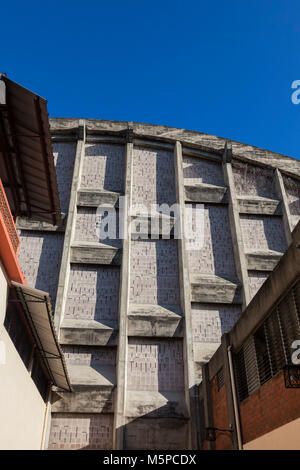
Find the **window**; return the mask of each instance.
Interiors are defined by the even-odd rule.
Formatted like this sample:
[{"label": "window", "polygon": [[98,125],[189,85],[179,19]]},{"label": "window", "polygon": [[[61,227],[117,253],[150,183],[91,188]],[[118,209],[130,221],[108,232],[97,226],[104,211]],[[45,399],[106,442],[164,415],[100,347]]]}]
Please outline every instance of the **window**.
[{"label": "window", "polygon": [[241,349],[234,357],[234,361],[236,380],[239,400],[242,401],[254,392],[261,386],[269,380],[287,365],[291,364],[291,358],[293,351],[291,347],[293,342],[300,339],[300,281],[298,281],[285,297],[274,309],[269,316],[253,335],[251,335],[243,345]]},{"label": "window", "polygon": [[42,364],[42,359],[35,347],[35,343],[34,338],[30,331],[28,323],[18,303],[12,298],[10,298],[8,303],[4,325],[19,355],[28,371],[31,369],[31,376],[44,401],[46,402],[49,382],[49,379],[45,369]]}]

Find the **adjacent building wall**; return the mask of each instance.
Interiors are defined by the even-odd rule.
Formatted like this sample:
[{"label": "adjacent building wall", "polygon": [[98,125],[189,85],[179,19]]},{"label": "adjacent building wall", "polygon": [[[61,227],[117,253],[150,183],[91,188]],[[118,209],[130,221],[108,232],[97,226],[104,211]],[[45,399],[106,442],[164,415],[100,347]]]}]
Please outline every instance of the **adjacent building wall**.
[{"label": "adjacent building wall", "polygon": [[4,326],[0,333],[0,345],[2,341],[5,349],[5,360],[4,364],[0,362],[0,374],[1,378],[0,395],[0,413],[2,426],[0,426],[0,449],[5,450],[41,450],[46,409],[46,405],[38,391],[36,386],[22,361],[9,336]]}]

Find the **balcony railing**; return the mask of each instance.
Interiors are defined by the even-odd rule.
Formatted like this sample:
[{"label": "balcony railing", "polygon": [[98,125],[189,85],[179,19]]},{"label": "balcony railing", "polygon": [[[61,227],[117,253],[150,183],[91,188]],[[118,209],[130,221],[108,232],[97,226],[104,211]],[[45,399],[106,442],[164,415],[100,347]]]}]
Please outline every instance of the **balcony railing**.
[{"label": "balcony railing", "polygon": [[13,248],[16,256],[18,256],[20,245],[20,241],[16,227],[13,219],[4,189],[0,178],[0,213],[2,217],[11,242]]}]

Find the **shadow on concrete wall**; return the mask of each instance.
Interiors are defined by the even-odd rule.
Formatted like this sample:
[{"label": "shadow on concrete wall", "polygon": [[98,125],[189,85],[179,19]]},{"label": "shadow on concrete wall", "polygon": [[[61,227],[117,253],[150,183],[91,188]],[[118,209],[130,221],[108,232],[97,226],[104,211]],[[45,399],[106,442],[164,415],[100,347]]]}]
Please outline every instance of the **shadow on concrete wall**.
[{"label": "shadow on concrete wall", "polygon": [[[105,160],[104,167],[105,168],[104,183],[103,188],[91,188],[100,190],[103,189],[110,191],[120,192],[122,193],[124,185],[125,163],[125,148],[123,145],[123,152],[119,150],[120,146],[113,144],[95,144],[89,146],[85,148],[85,156],[97,158]],[[101,147],[101,151],[102,155],[99,155],[99,147]]]}]

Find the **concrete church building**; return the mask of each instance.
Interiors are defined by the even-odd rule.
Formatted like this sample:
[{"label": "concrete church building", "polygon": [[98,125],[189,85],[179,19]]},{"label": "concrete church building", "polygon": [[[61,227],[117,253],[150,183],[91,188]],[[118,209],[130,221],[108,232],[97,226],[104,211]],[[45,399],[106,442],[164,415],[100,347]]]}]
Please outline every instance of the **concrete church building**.
[{"label": "concrete church building", "polygon": [[[19,263],[30,286],[50,293],[60,345],[64,353],[73,391],[69,392],[53,389],[51,405],[52,418],[47,435],[48,449],[196,449],[199,444],[200,417],[197,392],[201,377],[201,365],[209,360],[219,346],[222,334],[230,330],[273,269],[291,242],[291,233],[300,216],[300,162],[288,157],[247,145],[200,133],[161,126],[128,122],[50,118],[53,149],[63,222],[60,227],[19,217],[17,223],[21,241]],[[145,237],[110,240],[99,239],[96,229],[97,207],[113,205],[119,211],[119,196],[127,195],[125,209],[137,204],[180,204],[182,232],[185,208],[202,211],[204,219],[204,243],[198,250],[188,250],[186,238]],[[132,215],[125,210],[125,226],[130,224]]]}]

